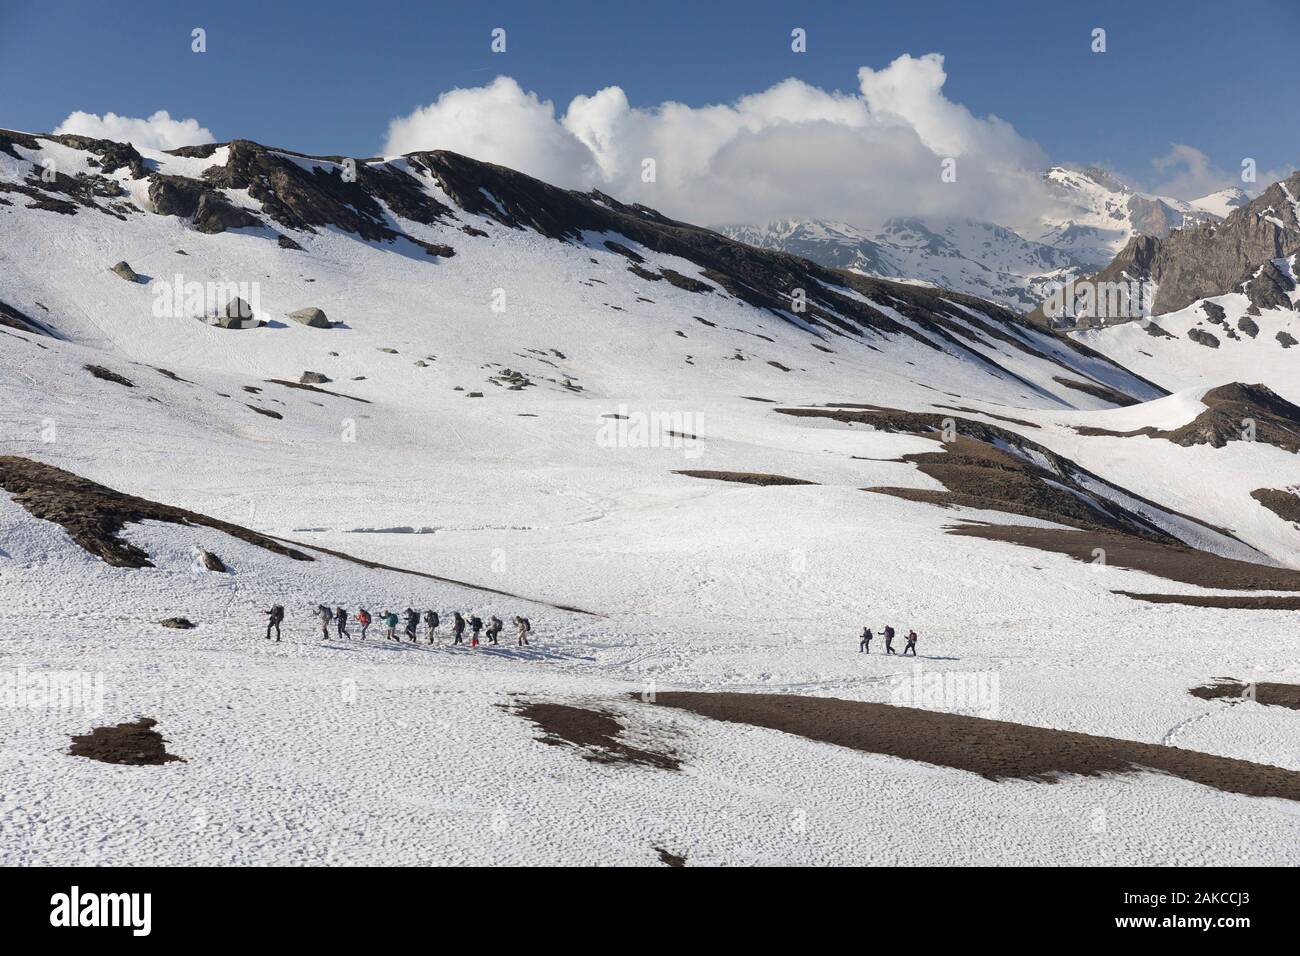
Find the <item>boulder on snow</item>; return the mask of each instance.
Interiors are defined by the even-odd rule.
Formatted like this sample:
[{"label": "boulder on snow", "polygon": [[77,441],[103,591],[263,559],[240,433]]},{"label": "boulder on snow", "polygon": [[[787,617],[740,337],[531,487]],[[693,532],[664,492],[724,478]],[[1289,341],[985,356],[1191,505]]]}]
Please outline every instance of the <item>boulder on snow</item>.
[{"label": "boulder on snow", "polygon": [[223,309],[222,314],[218,316],[214,324],[218,327],[225,329],[239,329],[254,328],[263,324],[255,316],[251,306],[241,298],[235,297],[228,302]]},{"label": "boulder on snow", "polygon": [[174,629],[192,629],[197,626],[188,619],[183,617],[171,617],[162,620],[158,623],[162,626]]},{"label": "boulder on snow", "polygon": [[134,283],[139,283],[141,278],[126,261],[120,261],[114,265],[109,270],[125,280]]},{"label": "boulder on snow", "polygon": [[200,556],[200,560],[205,570],[221,573],[226,573],[230,570],[219,557],[210,551],[202,550]]},{"label": "boulder on snow", "polygon": [[327,317],[324,311],[315,307],[308,307],[289,313],[289,318],[301,324],[314,328],[331,328],[332,324]]},{"label": "boulder on snow", "polygon": [[315,385],[325,384],[331,382],[330,378],[322,373],[311,371],[304,371],[299,380],[300,384]]}]

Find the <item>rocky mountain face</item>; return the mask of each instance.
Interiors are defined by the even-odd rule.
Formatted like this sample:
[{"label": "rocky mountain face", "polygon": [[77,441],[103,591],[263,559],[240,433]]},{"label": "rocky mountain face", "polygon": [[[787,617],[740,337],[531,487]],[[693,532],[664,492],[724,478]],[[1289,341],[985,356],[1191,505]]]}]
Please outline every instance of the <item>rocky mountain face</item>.
[{"label": "rocky mountain face", "polygon": [[1164,236],[1135,235],[1107,266],[1083,280],[1087,285],[1144,283],[1151,293],[1144,312],[1096,316],[1082,322],[1045,314],[1041,309],[1030,315],[1031,321],[1046,322],[1053,318],[1058,326],[1082,327],[1136,319],[1179,311],[1203,299],[1239,292],[1249,297],[1249,314],[1257,317],[1262,309],[1293,309],[1291,294],[1296,288],[1288,260],[1300,250],[1300,172],[1267,188],[1259,197],[1233,209],[1225,219],[1186,225]]}]

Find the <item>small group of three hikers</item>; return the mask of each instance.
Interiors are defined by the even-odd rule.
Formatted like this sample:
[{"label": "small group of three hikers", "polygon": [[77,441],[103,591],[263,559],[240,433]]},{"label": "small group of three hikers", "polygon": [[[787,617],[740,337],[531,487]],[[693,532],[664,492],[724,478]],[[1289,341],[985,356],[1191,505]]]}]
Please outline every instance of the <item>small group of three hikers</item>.
[{"label": "small group of three hikers", "polygon": [[[475,614],[466,619],[459,611],[454,611],[451,630],[454,645],[464,644],[465,629],[470,630],[470,647],[477,647],[480,643],[479,634],[484,631],[486,642],[496,645],[504,624],[495,614],[490,617],[485,629],[483,620]],[[349,615],[346,609],[338,607],[333,610],[324,605],[318,605],[315,614],[321,623],[322,639],[329,639],[331,625],[335,626],[339,639],[350,639],[348,628]],[[412,643],[416,642],[421,613],[409,606],[403,614],[404,620],[403,632]],[[276,605],[263,613],[269,615],[266,638],[270,639],[274,628],[276,642],[280,641],[280,626],[284,618],[284,606]],[[385,639],[401,643],[397,633],[399,615],[386,609],[379,617],[386,630]],[[427,610],[422,613],[427,632],[427,643],[432,644],[441,622],[437,611]],[[515,615],[513,623],[516,629],[518,646],[528,646],[531,624],[527,618]],[[361,607],[354,618],[360,629],[360,640],[366,640],[368,630],[373,620],[369,611]]]},{"label": "small group of three hikers", "polygon": [[[869,627],[864,627],[859,641],[859,652],[870,653],[870,643],[874,636]],[[885,640],[886,654],[895,654],[893,643],[895,632],[893,626],[885,626],[882,632]],[[916,657],[916,644],[918,636],[914,630],[906,635],[906,646],[902,652],[904,656],[910,651],[912,656]]]}]

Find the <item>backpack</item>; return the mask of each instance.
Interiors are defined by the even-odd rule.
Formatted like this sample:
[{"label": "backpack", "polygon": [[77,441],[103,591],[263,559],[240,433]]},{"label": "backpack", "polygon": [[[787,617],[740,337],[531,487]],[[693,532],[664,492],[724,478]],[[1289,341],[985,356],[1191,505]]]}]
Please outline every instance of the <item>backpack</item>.
[{"label": "backpack", "polygon": [[531,626],[530,621],[526,618],[521,618],[521,622],[525,633],[531,633]]}]

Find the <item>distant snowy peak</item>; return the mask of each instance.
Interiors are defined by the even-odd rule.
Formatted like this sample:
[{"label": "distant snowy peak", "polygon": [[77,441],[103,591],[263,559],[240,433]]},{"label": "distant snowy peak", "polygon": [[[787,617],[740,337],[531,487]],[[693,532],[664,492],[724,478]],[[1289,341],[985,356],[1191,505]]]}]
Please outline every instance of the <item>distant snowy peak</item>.
[{"label": "distant snowy peak", "polygon": [[1138,192],[1108,171],[1097,167],[1054,166],[1043,177],[1056,203],[1038,222],[1020,232],[1001,225],[967,219],[893,218],[874,231],[835,221],[786,219],[762,225],[728,226],[719,230],[729,237],[754,246],[797,254],[829,267],[847,269],[872,276],[930,284],[975,295],[1019,311],[1034,311],[1055,286],[1109,265],[1137,235],[1162,239],[1179,229],[1218,221],[1251,200],[1241,189],[1228,188],[1190,202]]},{"label": "distant snowy peak", "polygon": [[[1179,312],[1201,301],[1240,292],[1255,318],[1265,309],[1295,310],[1293,268],[1295,256],[1300,253],[1300,172],[1273,184],[1254,199],[1237,206],[1223,219],[1214,218],[1170,232],[1167,236],[1135,235],[1108,264],[1081,284],[1096,291],[1141,281],[1148,291],[1142,309],[1122,309],[1118,314],[1106,311],[1072,322],[1051,316],[1056,325],[1087,327]],[[1235,200],[1232,189],[1217,195],[1226,201]],[[1046,322],[1041,311],[1028,316],[1033,322]]]},{"label": "distant snowy peak", "polygon": [[1234,210],[1249,203],[1251,198],[1241,189],[1234,187],[1229,187],[1191,201],[1190,205],[1198,209],[1220,218],[1225,218]]},{"label": "distant snowy peak", "polygon": [[1027,239],[1004,226],[968,219],[934,219],[903,217],[887,220],[879,230],[871,231],[838,222],[815,220],[782,220],[762,226],[733,226],[720,229],[726,236],[754,246],[796,254],[828,267],[852,270],[870,276],[924,283],[978,296],[1019,311],[1028,311],[1039,303],[1047,286],[1073,278],[1082,265],[1069,252]]},{"label": "distant snowy peak", "polygon": [[1057,166],[1046,171],[1044,178],[1050,192],[1058,202],[1056,208],[1041,218],[1036,231],[1029,233],[1037,240],[1070,253],[1088,266],[1099,268],[1110,262],[1136,234],[1165,238],[1174,230],[1202,222],[1216,221],[1248,198],[1239,190],[1229,189],[1189,202],[1168,197],[1145,195],[1134,190],[1110,172],[1096,167],[1085,168]]},{"label": "distant snowy peak", "polygon": [[758,248],[780,251],[804,257],[827,267],[851,270],[878,277],[896,277],[901,275],[897,263],[890,258],[885,248],[866,232],[844,223],[820,220],[797,220],[785,219],[762,225],[749,225],[726,227],[718,230],[730,238]]}]

